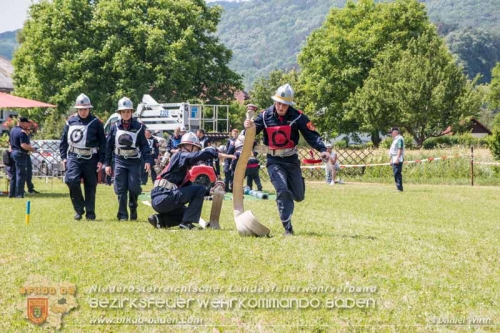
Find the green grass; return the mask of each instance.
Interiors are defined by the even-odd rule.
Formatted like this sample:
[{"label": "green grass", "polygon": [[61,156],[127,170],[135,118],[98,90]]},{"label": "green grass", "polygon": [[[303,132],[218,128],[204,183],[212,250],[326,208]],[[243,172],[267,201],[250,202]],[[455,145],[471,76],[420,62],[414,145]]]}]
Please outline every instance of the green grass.
[{"label": "green grass", "polygon": [[[225,201],[221,218],[222,230],[193,231],[155,230],[145,221],[152,208],[140,204],[138,222],[116,222],[117,199],[111,187],[98,186],[97,222],[75,222],[67,188],[59,179],[47,184],[37,179],[35,186],[42,194],[30,197],[32,209],[30,226],[25,225],[25,201],[0,197],[1,233],[0,261],[2,269],[0,294],[1,332],[42,331],[23,318],[15,305],[26,300],[18,290],[31,275],[39,275],[56,282],[66,281],[76,284],[78,308],[63,317],[63,330],[73,332],[161,332],[174,330],[185,331],[345,331],[428,332],[481,330],[494,332],[500,330],[500,223],[500,187],[406,185],[404,193],[396,193],[393,184],[349,184],[330,186],[319,182],[308,183],[305,202],[297,203],[293,219],[296,236],[283,238],[275,201],[249,200],[244,203],[272,233],[272,238],[242,238],[236,233],[231,201]],[[195,303],[189,310],[127,309],[96,309],[90,307],[90,300],[123,297],[192,298],[196,300],[260,298],[319,300],[319,309],[202,309]],[[172,293],[104,294],[89,291],[92,285],[108,286],[211,287],[224,290],[211,293]],[[150,318],[195,318],[203,320],[203,326],[147,325],[90,325],[90,320],[97,318],[118,318],[123,316]],[[326,292],[240,293],[229,291],[246,286],[287,288],[294,287],[377,287],[375,293]],[[374,299],[377,307],[366,309],[327,309],[324,303],[333,298]],[[454,320],[490,318],[490,326],[431,325],[435,318]],[[208,221],[211,202],[206,200],[202,216]],[[265,183],[264,189],[271,190],[271,184]]]}]

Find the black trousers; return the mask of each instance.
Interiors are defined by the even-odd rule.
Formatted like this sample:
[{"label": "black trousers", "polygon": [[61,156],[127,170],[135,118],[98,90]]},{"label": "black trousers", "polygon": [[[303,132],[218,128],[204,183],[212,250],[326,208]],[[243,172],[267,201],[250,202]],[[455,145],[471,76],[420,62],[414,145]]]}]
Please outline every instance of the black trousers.
[{"label": "black trousers", "polygon": [[[69,152],[68,155],[66,166],[65,182],[69,188],[71,200],[76,213],[83,214],[85,211],[88,218],[95,218],[95,204],[97,181],[97,169],[98,157],[96,153],[89,159],[79,158],[73,153]],[[82,177],[84,186],[85,198],[83,197],[81,187],[81,181]]]},{"label": "black trousers", "polygon": [[392,165],[395,182],[398,191],[403,191],[403,182],[402,173],[403,163],[397,163],[399,164],[394,164]]},{"label": "black trousers", "polygon": [[281,158],[268,155],[267,163],[267,167],[270,179],[277,192],[277,197],[276,201],[280,218],[285,229],[292,229],[291,220],[294,209],[294,201],[300,202],[305,198],[305,185],[300,166],[300,162],[297,155]]},{"label": "black trousers", "polygon": [[[153,209],[160,214],[160,220],[168,221],[169,226],[173,226],[178,225],[182,222],[198,223],[200,219],[206,190],[205,186],[195,185],[190,185],[188,186],[179,188],[175,190],[169,190],[159,187],[155,187],[151,192],[151,201]],[[187,204],[187,208],[184,206]]]},{"label": "black trousers", "polygon": [[259,174],[260,168],[261,167],[257,167],[255,168],[247,168],[245,174],[245,175],[247,179],[247,185],[251,190],[252,188],[253,182],[254,180],[258,191],[262,191],[262,186]]}]

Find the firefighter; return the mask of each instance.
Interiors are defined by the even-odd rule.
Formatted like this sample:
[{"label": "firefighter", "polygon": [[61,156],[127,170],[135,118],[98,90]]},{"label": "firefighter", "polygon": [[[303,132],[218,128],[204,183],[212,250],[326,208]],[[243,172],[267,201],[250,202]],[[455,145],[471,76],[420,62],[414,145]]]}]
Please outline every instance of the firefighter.
[{"label": "firefighter", "polygon": [[[65,176],[65,182],[69,188],[71,200],[75,211],[74,220],[81,220],[84,212],[87,220],[96,220],[95,208],[95,204],[97,181],[97,173],[100,171],[104,161],[106,140],[103,125],[100,120],[90,113],[92,106],[89,98],[84,94],[80,94],[77,98],[74,107],[78,112],[69,117],[64,128],[60,145],[60,152],[62,161],[66,171]],[[85,198],[83,197],[81,187],[81,179],[83,179]]]},{"label": "firefighter", "polygon": [[190,181],[190,168],[199,162],[208,160],[216,157],[225,158],[234,158],[234,155],[230,155],[219,153],[217,149],[213,147],[208,147],[202,150],[199,140],[194,133],[187,133],[182,136],[181,141],[178,146],[180,150],[172,156],[169,163],[162,171],[159,175],[151,192],[151,201],[153,209],[158,213],[150,216],[147,220],[156,228],[165,228],[178,226],[182,229],[190,230],[195,228],[194,223],[199,223],[206,190],[205,186],[199,185],[193,185]]},{"label": "firefighter", "polygon": [[276,94],[272,97],[274,104],[259,114],[254,121],[246,120],[244,124],[246,129],[256,125],[256,135],[264,130],[263,139],[264,145],[268,146],[266,166],[272,183],[276,190],[277,196],[276,202],[281,221],[285,230],[284,236],[293,235],[292,216],[294,209],[294,201],[301,202],[305,197],[305,186],[296,147],[299,141],[299,131],[309,145],[320,152],[325,161],[329,156],[326,147],[311,121],[303,112],[294,108],[294,93],[292,88],[288,83],[277,89]]},{"label": "firefighter", "polygon": [[[153,136],[150,130],[146,128],[145,133],[146,139],[147,139],[150,150],[150,154],[152,158],[154,165],[157,163],[159,156],[159,143],[157,139],[153,137]],[[148,173],[143,169],[141,179],[141,184],[143,185],[147,185]],[[151,166],[150,171],[153,184],[155,180],[157,175],[154,169]],[[142,158],[143,167],[146,161]]]},{"label": "firefighter", "polygon": [[145,126],[131,117],[134,110],[132,101],[128,97],[124,97],[118,101],[118,108],[116,111],[121,115],[121,120],[113,125],[107,138],[106,151],[106,174],[111,175],[112,171],[111,164],[113,155],[115,159],[114,166],[114,190],[118,197],[119,205],[117,216],[119,221],[128,221],[129,215],[127,208],[127,200],[130,213],[130,220],[137,220],[137,215],[138,197],[142,191],[140,178],[142,174],[142,158],[145,162],[143,167],[146,172],[150,171],[152,163],[152,157],[148,143],[145,134]]}]

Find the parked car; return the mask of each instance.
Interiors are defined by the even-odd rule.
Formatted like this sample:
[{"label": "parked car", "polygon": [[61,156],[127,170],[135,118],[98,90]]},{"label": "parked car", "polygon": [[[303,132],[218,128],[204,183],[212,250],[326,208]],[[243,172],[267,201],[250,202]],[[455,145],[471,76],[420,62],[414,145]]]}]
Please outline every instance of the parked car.
[{"label": "parked car", "polygon": [[64,172],[62,164],[61,157],[59,151],[59,146],[60,140],[35,140],[31,142],[32,146],[37,149],[37,152],[31,153],[30,156],[32,162],[33,170],[33,175],[38,176],[62,176],[63,172]]}]

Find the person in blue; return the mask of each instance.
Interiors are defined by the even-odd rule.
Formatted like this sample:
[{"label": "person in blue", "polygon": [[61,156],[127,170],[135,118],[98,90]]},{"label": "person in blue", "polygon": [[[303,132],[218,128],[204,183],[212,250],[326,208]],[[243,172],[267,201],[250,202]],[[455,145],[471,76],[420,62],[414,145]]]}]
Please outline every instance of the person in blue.
[{"label": "person in blue", "polygon": [[390,163],[393,169],[393,173],[397,190],[399,192],[403,192],[403,182],[402,171],[404,160],[404,154],[405,150],[404,139],[401,135],[398,127],[392,127],[390,133],[393,139],[391,146],[389,151]]},{"label": "person in blue", "polygon": [[142,191],[141,185],[142,165],[142,158],[145,162],[143,167],[146,172],[150,171],[152,163],[152,157],[148,143],[145,134],[145,125],[132,118],[133,110],[134,110],[132,101],[128,97],[124,97],[118,101],[118,107],[117,111],[122,119],[113,125],[107,138],[105,159],[106,163],[106,174],[111,175],[112,171],[111,166],[112,157],[114,156],[114,190],[118,197],[119,205],[117,216],[118,220],[126,222],[129,218],[128,206],[130,210],[130,220],[137,220],[137,215],[138,197]]},{"label": "person in blue", "polygon": [[[95,206],[97,182],[97,175],[100,171],[103,165],[105,153],[105,135],[102,122],[96,117],[90,113],[92,107],[89,97],[84,94],[81,94],[77,97],[74,108],[78,111],[68,118],[61,137],[60,150],[61,158],[66,171],[64,180],[69,189],[72,204],[75,211],[74,220],[81,220],[84,213],[87,220],[96,220]],[[83,178],[85,198],[82,194],[81,184]]]},{"label": "person in blue", "polygon": [[[157,139],[153,137],[152,133],[149,129],[145,129],[145,136],[147,140],[150,151],[150,154],[153,161],[153,165],[155,165],[159,157],[159,143]],[[148,172],[144,169],[143,169],[141,177],[141,184],[146,186],[148,177]],[[152,182],[154,183],[155,180],[157,175],[153,167],[151,167],[150,170]],[[146,162],[144,158],[142,160],[143,164],[143,168]]]},{"label": "person in blue", "polygon": [[166,153],[170,154],[170,156],[177,152],[178,150],[178,145],[181,141],[182,136],[184,135],[186,131],[183,125],[175,128],[174,133],[169,140],[167,144],[167,146]]},{"label": "person in blue", "polygon": [[[33,168],[31,159],[31,155],[27,160],[27,169],[26,184],[28,189],[28,193],[33,194],[39,194],[40,192],[36,191],[32,180],[33,176]],[[29,128],[24,131],[27,135],[31,143],[32,130]]]},{"label": "person in blue", "polygon": [[193,133],[187,133],[182,136],[181,141],[178,146],[180,150],[172,156],[168,164],[160,173],[151,192],[151,202],[153,209],[158,213],[151,215],[148,219],[149,223],[157,229],[178,226],[182,229],[190,230],[195,228],[194,223],[199,223],[206,190],[205,186],[199,185],[193,185],[190,181],[190,168],[199,162],[208,160],[216,157],[227,158],[234,158],[234,155],[229,155],[218,152],[214,147],[209,147],[201,150],[201,145],[197,136]]},{"label": "person in blue", "polygon": [[25,193],[24,188],[27,177],[27,167],[29,158],[29,152],[34,152],[37,150],[30,145],[29,138],[25,130],[29,128],[30,124],[29,120],[25,117],[20,117],[17,126],[12,129],[10,134],[11,156],[13,162],[10,167],[11,178],[10,182],[9,195],[10,198],[24,198]]},{"label": "person in blue", "polygon": [[[231,162],[229,159],[225,159],[223,165],[223,171],[225,176],[224,180],[226,192],[232,193],[233,178],[234,176],[233,171],[231,168]],[[231,131],[231,135],[228,140],[226,144],[226,151],[224,151],[228,154],[234,154],[235,150],[235,143],[238,137],[239,133],[238,129],[234,129]]]},{"label": "person in blue", "polygon": [[257,116],[255,120],[245,120],[244,125],[246,129],[256,125],[256,135],[263,131],[263,144],[268,146],[267,161],[266,166],[272,183],[276,190],[277,196],[276,202],[280,218],[284,228],[284,236],[293,235],[292,217],[294,209],[294,201],[301,202],[305,196],[305,186],[296,147],[299,141],[299,131],[311,147],[319,151],[324,160],[329,159],[329,153],[314,125],[303,112],[294,108],[294,93],[292,88],[288,83],[277,89],[276,94],[271,97],[275,103]]}]

